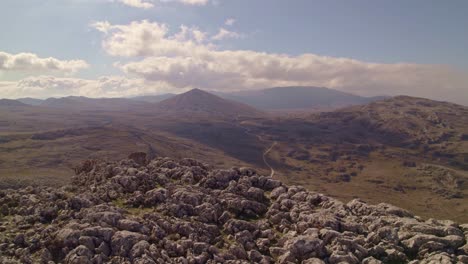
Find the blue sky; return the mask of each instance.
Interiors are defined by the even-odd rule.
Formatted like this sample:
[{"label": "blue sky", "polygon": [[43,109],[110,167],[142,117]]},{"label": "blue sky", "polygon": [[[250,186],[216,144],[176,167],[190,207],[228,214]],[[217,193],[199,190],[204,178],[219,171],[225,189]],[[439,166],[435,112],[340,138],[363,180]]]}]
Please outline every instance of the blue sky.
[{"label": "blue sky", "polygon": [[[409,89],[401,83],[410,83],[415,86],[426,86],[426,81],[419,81],[427,76],[440,76],[439,80],[451,80],[449,87],[440,88],[444,91],[427,90],[417,87],[407,94],[430,97],[435,91],[436,96],[449,92],[455,94],[445,100],[468,95],[465,74],[468,70],[468,30],[468,1],[459,0],[447,1],[383,1],[367,0],[345,1],[332,0],[324,1],[302,0],[291,1],[269,0],[206,0],[204,4],[183,3],[184,0],[134,0],[151,2],[154,7],[145,9],[126,4],[122,0],[4,0],[0,4],[0,52],[13,56],[24,53],[33,53],[40,59],[52,57],[60,61],[80,60],[87,63],[87,67],[50,71],[45,67],[36,68],[0,67],[0,87],[8,87],[0,91],[0,97],[11,97],[18,94],[13,86],[25,88],[15,82],[44,76],[71,80],[80,79],[91,81],[107,76],[133,83],[157,88],[140,90],[130,87],[131,92],[121,91],[122,96],[138,93],[157,93],[203,86],[213,78],[219,90],[231,90],[235,87],[226,87],[218,79],[225,77],[232,82],[237,80],[239,89],[249,89],[286,84],[327,86],[364,95],[387,94],[399,94]],[[110,38],[122,29],[113,28],[111,32],[101,32],[91,25],[97,22],[107,22],[111,25],[129,25],[143,20],[167,27],[166,38],[170,38],[179,32],[181,24],[200,31],[212,38],[191,46],[195,49],[208,47],[219,60],[204,62],[205,55],[176,54],[177,61],[171,59],[167,67],[181,69],[185,81],[173,80],[175,74],[154,66],[155,58],[173,58],[174,54],[161,54],[157,48],[136,51],[130,56],[120,51],[112,53],[109,49],[120,44]],[[254,51],[257,55],[264,54],[277,56],[257,59],[276,74],[280,71],[290,72],[290,76],[280,79],[267,77],[274,74],[263,72],[256,76],[248,76],[235,70],[250,71],[245,65],[232,64],[221,73],[210,68],[213,63],[221,64],[220,58],[238,61],[243,56],[249,57],[253,54],[236,54],[234,58],[225,58],[221,51]],[[320,60],[308,58],[307,64],[311,71],[317,72],[317,64],[326,64],[326,72],[334,71],[333,65],[343,66],[339,59],[355,60],[363,64],[357,68],[351,68],[353,61],[345,62],[348,66],[332,75],[311,76],[307,78],[300,56],[306,54],[319,56]],[[72,93],[94,96],[99,94],[87,94],[76,85],[70,89],[59,92],[44,88],[40,96],[57,95]],[[397,79],[396,75],[382,76],[386,73],[397,71],[412,71],[422,75],[417,78],[400,75],[405,81],[387,81]],[[360,75],[361,81],[341,76],[350,72]],[[143,63],[154,72],[144,72],[135,63]],[[221,28],[231,33],[214,40]],[[102,89],[102,95],[119,96],[118,90],[109,93]],[[201,65],[209,70],[202,73],[193,69]],[[235,19],[235,24],[225,25],[226,19]],[[120,65],[131,63],[133,67],[117,67],[116,62]],[[193,65],[187,65],[187,58],[197,62]],[[377,74],[375,67],[366,63],[380,64]],[[401,63],[410,64],[411,67],[402,69]],[[142,36],[129,35],[125,37],[137,38]],[[285,66],[272,68],[276,63]],[[148,25],[148,30],[153,30],[154,26]],[[195,42],[185,38],[184,42]],[[182,43],[170,43],[167,45],[177,45]],[[107,40],[107,48],[102,44]]]}]

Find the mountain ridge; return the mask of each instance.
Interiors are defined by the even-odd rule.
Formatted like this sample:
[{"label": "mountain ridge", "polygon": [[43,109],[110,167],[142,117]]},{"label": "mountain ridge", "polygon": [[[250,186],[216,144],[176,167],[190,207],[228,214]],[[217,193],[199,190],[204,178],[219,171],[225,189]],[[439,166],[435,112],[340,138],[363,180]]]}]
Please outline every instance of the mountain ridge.
[{"label": "mountain ridge", "polygon": [[[387,96],[364,97],[349,93],[323,87],[293,86],[288,87],[277,87],[254,90],[234,92],[228,92],[206,91],[222,98],[248,105],[263,111],[301,111],[301,112],[322,110],[326,111],[349,106],[362,104],[387,98]],[[129,100],[151,103],[157,103],[176,96],[179,94],[173,94],[169,93],[167,94],[138,96],[129,98],[88,98],[88,105],[90,100],[102,100],[131,99]],[[27,104],[36,105],[45,104],[44,105],[53,103],[38,99],[30,98],[20,98],[19,100]],[[86,97],[69,96],[60,98],[47,98],[54,101],[60,99],[81,99],[77,101],[83,101]],[[91,106],[96,109],[96,106],[92,102]],[[64,106],[56,105],[63,108],[67,103],[63,103]],[[77,104],[73,101],[68,103]]]},{"label": "mountain ridge", "polygon": [[364,104],[373,101],[380,100],[386,98],[385,96],[369,97],[364,97],[349,93],[323,87],[301,86],[290,86],[288,87],[275,87],[258,90],[254,90],[226,93],[219,93],[220,96],[233,100],[242,101],[257,108],[265,110],[269,110],[322,109],[326,110],[355,105]]},{"label": "mountain ridge", "polygon": [[16,100],[6,99],[0,99],[0,106],[5,107],[21,107],[28,106],[28,105]]},{"label": "mountain ridge", "polygon": [[69,97],[53,98],[49,98],[43,101],[39,106],[45,107],[58,108],[72,109],[77,110],[104,110],[121,111],[133,109],[137,109],[151,106],[151,104],[147,102],[139,101],[126,98],[92,98],[81,96],[67,96]]}]

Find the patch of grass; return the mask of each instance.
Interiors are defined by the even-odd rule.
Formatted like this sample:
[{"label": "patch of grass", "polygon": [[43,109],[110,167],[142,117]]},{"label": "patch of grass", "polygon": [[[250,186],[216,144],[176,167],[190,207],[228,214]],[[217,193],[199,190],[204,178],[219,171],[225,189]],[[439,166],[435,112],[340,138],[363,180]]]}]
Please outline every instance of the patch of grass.
[{"label": "patch of grass", "polygon": [[154,212],[154,208],[148,207],[138,207],[138,208],[130,206],[126,204],[126,200],[123,198],[118,198],[120,199],[113,200],[112,203],[114,206],[124,210],[130,215],[134,216],[141,217],[148,213]]}]

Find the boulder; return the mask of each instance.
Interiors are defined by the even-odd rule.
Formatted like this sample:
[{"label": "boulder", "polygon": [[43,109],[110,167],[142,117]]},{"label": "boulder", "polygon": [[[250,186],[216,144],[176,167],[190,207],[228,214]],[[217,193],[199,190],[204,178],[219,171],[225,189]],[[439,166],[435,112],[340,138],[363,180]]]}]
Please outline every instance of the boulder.
[{"label": "boulder", "polygon": [[137,233],[128,231],[117,231],[113,236],[111,242],[111,248],[113,253],[119,256],[126,257],[135,244],[142,241],[148,241],[148,236]]}]

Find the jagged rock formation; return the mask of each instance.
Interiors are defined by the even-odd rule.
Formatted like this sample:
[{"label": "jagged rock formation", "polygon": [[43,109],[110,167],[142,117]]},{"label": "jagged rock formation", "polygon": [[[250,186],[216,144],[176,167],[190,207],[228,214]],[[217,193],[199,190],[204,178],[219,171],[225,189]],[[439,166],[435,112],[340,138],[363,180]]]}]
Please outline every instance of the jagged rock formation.
[{"label": "jagged rock formation", "polygon": [[39,187],[0,191],[0,263],[237,263],[468,263],[468,225],[459,225],[451,221],[423,220],[402,209],[387,204],[369,205],[356,199],[346,204],[321,194],[307,191],[303,187],[285,185],[269,177],[257,175],[253,169],[235,168],[227,170],[214,170],[207,165],[191,159],[177,161],[167,158],[159,158],[146,162],[141,155],[134,155],[133,158],[116,163],[85,161],[76,171],[73,185],[58,189]]}]

